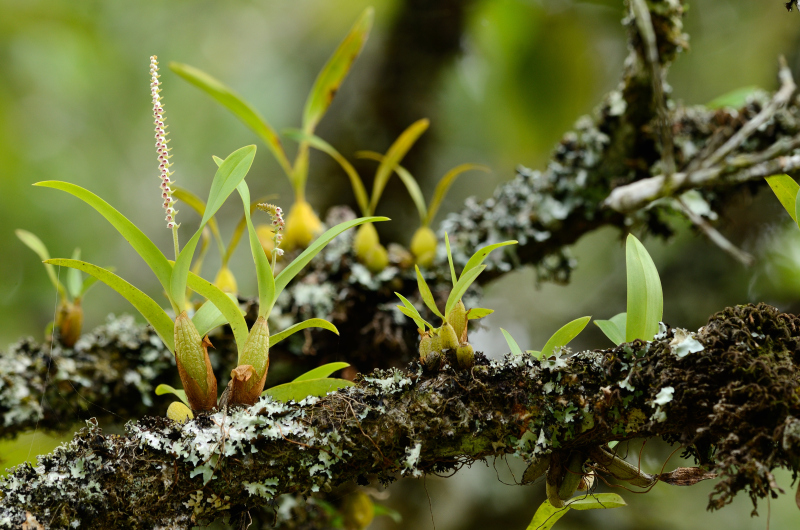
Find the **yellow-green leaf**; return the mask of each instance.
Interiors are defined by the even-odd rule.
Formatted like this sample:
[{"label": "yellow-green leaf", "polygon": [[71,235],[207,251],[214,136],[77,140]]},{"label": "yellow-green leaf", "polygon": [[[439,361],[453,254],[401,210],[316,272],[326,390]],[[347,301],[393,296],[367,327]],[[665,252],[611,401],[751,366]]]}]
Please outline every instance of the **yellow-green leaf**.
[{"label": "yellow-green leaf", "polygon": [[210,282],[201,277],[189,271],[187,282],[188,287],[213,303],[225,317],[227,321],[230,325],[239,351],[243,351],[248,335],[248,328],[237,301]]},{"label": "yellow-green leaf", "polygon": [[796,223],[798,222],[798,217],[796,213],[795,203],[800,191],[800,185],[792,178],[785,174],[766,177],[768,184],[782,205]]},{"label": "yellow-green leaf", "polygon": [[244,214],[248,231],[249,240],[251,252],[256,268],[259,302],[258,316],[268,317],[270,308],[275,295],[275,281],[269,261],[261,245],[252,222],[250,212],[250,196],[249,189],[246,182],[242,181],[237,188],[243,202]]},{"label": "yellow-green leaf", "polygon": [[445,314],[449,315],[451,311],[456,304],[463,296],[467,290],[476,279],[479,274],[487,267],[485,265],[481,265],[471,269],[465,273],[463,273],[456,284],[451,291],[446,302]]},{"label": "yellow-green leaf", "polygon": [[[416,180],[407,169],[399,164],[395,166],[395,171],[407,190],[418,211],[420,217],[420,221],[424,226],[427,215],[427,209],[424,197],[420,188]],[[360,151],[355,154],[358,158],[374,160],[381,163],[385,157],[379,153],[372,151]]]},{"label": "yellow-green leaf", "polygon": [[395,141],[388,149],[384,158],[377,169],[373,186],[372,195],[370,203],[370,212],[374,213],[380,198],[388,180],[395,168],[420,136],[429,126],[429,119],[422,119],[415,122],[406,129]]},{"label": "yellow-green leaf", "polygon": [[373,20],[374,8],[368,7],[361,15],[320,72],[316,79],[305,105],[303,116],[303,130],[308,133],[312,133],[325,113],[356,58],[358,57],[369,34]]},{"label": "yellow-green leaf", "polygon": [[56,265],[75,268],[95,277],[116,291],[132,304],[153,328],[170,351],[174,353],[174,323],[164,310],[150,297],[120,277],[100,267],[83,261],[67,259],[51,259],[46,262]]},{"label": "yellow-green leaf", "polygon": [[522,351],[518,344],[512,336],[505,329],[501,328],[500,329],[509,347],[512,354],[516,356],[522,356]]},{"label": "yellow-green leaf", "polygon": [[185,405],[189,406],[188,399],[184,390],[180,390],[166,384],[159,384],[155,390],[155,394],[158,395],[172,394],[178,397]]},{"label": "yellow-green leaf", "polygon": [[350,364],[345,362],[333,362],[321,366],[311,370],[292,380],[296,382],[315,379],[326,378],[335,372],[350,366]]},{"label": "yellow-green leaf", "polygon": [[329,393],[345,387],[354,386],[353,382],[347,380],[331,378],[319,378],[294,382],[278,385],[264,391],[261,396],[269,396],[278,401],[287,402],[291,400],[298,402],[310,396],[318,397],[322,397]]},{"label": "yellow-green leaf", "polygon": [[423,301],[432,312],[443,320],[445,319],[444,315],[441,313],[436,305],[435,300],[430,289],[421,273],[419,266],[415,265],[418,287]]},{"label": "yellow-green leaf", "polygon": [[[20,229],[15,231],[18,238],[27,246],[36,253],[43,262],[45,262],[51,258],[45,245],[37,236],[30,232]],[[66,291],[64,287],[58,279],[54,267],[48,263],[43,263],[46,271],[53,285],[57,290],[62,298],[66,298]]]},{"label": "yellow-green leaf", "polygon": [[270,336],[269,341],[270,347],[271,347],[295,333],[304,329],[314,327],[328,330],[338,335],[339,335],[338,329],[331,323],[323,319],[317,318],[312,318],[296,324],[276,334]]},{"label": "yellow-green leaf", "polygon": [[228,87],[218,80],[198,69],[188,65],[173,62],[169,65],[171,70],[203,91],[225,107],[261,138],[273,154],[291,181],[293,171],[277,134],[254,108]]},{"label": "yellow-green leaf", "polygon": [[579,318],[568,323],[563,326],[551,336],[541,351],[543,358],[548,358],[556,348],[565,346],[579,334],[584,329],[592,318],[589,316]]},{"label": "yellow-green leaf", "polygon": [[467,316],[469,321],[470,320],[480,319],[493,313],[494,310],[483,308],[471,308],[468,312]]},{"label": "yellow-green leaf", "polygon": [[[178,200],[181,201],[191,208],[202,217],[204,216],[206,205],[204,201],[190,191],[179,187],[173,188],[173,197]],[[221,256],[225,254],[225,247],[215,217],[208,220],[208,226],[215,238]]]},{"label": "yellow-green leaf", "polygon": [[658,333],[659,327],[663,312],[663,294],[659,276],[655,264],[646,249],[631,233],[626,242],[627,300],[626,343],[638,339],[649,341]]},{"label": "yellow-green leaf", "polygon": [[485,166],[476,164],[471,164],[467,163],[455,167],[450,170],[441,178],[436,187],[431,201],[429,207],[427,214],[423,220],[423,225],[428,226],[432,223],[444,198],[457,177],[466,171],[475,170],[490,172],[489,168]]},{"label": "yellow-green leaf", "polygon": [[473,268],[479,266],[493,250],[505,246],[517,244],[517,240],[511,240],[507,241],[486,246],[478,250],[468,261],[461,273],[461,277],[462,277]]}]

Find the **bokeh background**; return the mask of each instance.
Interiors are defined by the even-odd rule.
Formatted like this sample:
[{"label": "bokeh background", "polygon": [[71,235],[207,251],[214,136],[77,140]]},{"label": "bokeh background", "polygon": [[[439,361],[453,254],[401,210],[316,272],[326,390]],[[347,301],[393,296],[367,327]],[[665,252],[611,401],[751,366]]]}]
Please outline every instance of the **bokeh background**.
[{"label": "bokeh background", "polygon": [[[290,186],[263,145],[229,113],[163,67],[170,61],[187,62],[225,81],[253,104],[277,130],[299,126],[304,99],[318,71],[360,12],[370,4],[377,16],[370,40],[317,132],[349,157],[358,149],[385,151],[395,134],[416,119],[430,116],[433,125],[407,162],[428,197],[444,171],[465,161],[487,164],[493,173],[464,175],[451,192],[440,215],[458,208],[467,196],[488,197],[496,185],[513,177],[516,165],[541,168],[558,138],[616,85],[626,51],[621,0],[322,0],[211,2],[0,0],[0,348],[22,336],[40,337],[53,315],[56,294],[36,256],[14,237],[20,227],[40,235],[55,256],[68,257],[77,246],[88,261],[116,267],[118,273],[154,296],[159,293],[154,276],[109,225],[78,200],[57,191],[30,187],[34,181],[64,179],[93,190],[131,218],[165,250],[172,247],[160,207],[148,81],[149,55],[157,54],[162,65],[163,93],[178,184],[205,196],[214,171],[211,155],[224,156],[244,144],[260,144],[249,182],[255,196],[277,193],[279,205],[290,206]],[[669,241],[645,240],[661,273],[665,291],[665,321],[696,330],[711,313],[731,304],[765,300],[785,310],[800,311],[800,237],[772,196],[746,196],[720,213],[719,230],[760,259],[757,266],[746,270],[677,219],[678,234]],[[748,86],[775,89],[778,55],[785,54],[800,78],[800,15],[786,12],[780,0],[694,0],[685,19],[691,47],[672,67],[669,78],[675,98],[700,105],[732,89]],[[475,336],[476,347],[494,356],[508,351],[497,327],[507,328],[524,347],[540,346],[559,325],[584,314],[608,319],[625,305],[624,253],[619,232],[605,229],[583,238],[573,249],[580,266],[568,286],[537,285],[530,270],[507,275],[487,288],[485,306],[496,308],[488,329]],[[403,480],[389,489],[385,503],[404,515],[401,524],[378,518],[372,528],[524,528],[544,495],[543,486],[517,487],[510,472],[521,473],[520,463],[500,461],[460,471],[456,479]],[[717,514],[704,511],[712,482],[685,489],[659,485],[647,495],[626,494],[627,509],[569,514],[559,528],[675,529],[724,528],[731,530],[768,528],[790,528],[800,525],[791,493],[759,506],[760,517],[750,518],[751,504],[743,497]],[[310,202],[321,212],[332,204],[355,203],[345,177],[322,158],[313,158],[309,187]],[[418,221],[405,191],[394,182],[378,210],[395,220],[379,227],[384,238],[407,245]],[[85,300],[87,329],[102,323],[108,313],[132,312],[126,301],[100,285]],[[0,453],[10,464],[50,448],[54,442],[37,433],[0,446]],[[244,294],[256,290],[245,248],[231,263]],[[672,450],[652,441],[645,450],[644,468],[656,472]],[[589,328],[574,344],[581,349],[608,346],[600,332]],[[229,234],[240,214],[232,203],[219,213],[223,234]],[[185,208],[178,219],[190,226],[198,219]],[[204,270],[213,276],[220,262],[212,254]],[[780,474],[778,483],[792,493],[789,474]]]}]

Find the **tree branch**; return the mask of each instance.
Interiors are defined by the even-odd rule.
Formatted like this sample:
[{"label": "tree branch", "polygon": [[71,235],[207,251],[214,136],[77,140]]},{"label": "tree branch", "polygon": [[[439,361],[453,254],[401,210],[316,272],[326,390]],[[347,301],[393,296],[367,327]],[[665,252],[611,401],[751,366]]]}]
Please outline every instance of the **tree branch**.
[{"label": "tree branch", "polygon": [[40,459],[39,466],[22,465],[0,483],[0,528],[11,528],[34,519],[47,528],[66,528],[75,520],[84,528],[179,528],[227,515],[238,521],[253,507],[270,505],[281,494],[312,494],[351,481],[377,480],[387,484],[398,477],[440,472],[493,456],[516,455],[528,460],[550,454],[554,461],[576,450],[586,454],[608,441],[657,436],[686,447],[708,470],[664,475],[662,479],[692,481],[713,471],[723,477],[710,498],[710,508],[721,508],[739,491],[746,490],[753,500],[778,491],[770,472],[777,467],[797,468],[800,461],[800,319],[764,305],[731,307],[717,314],[696,335],[674,327],[647,344],[637,341],[614,349],[557,356],[540,364],[531,357],[508,357],[499,363],[481,358],[471,371],[446,370],[427,375],[414,363],[406,370],[377,371],[359,378],[357,386],[321,399],[310,398],[299,404],[281,404],[264,399],[249,409],[203,415],[182,426],[164,418],[149,417],[127,425],[127,436],[105,436],[91,424],[69,444]]}]

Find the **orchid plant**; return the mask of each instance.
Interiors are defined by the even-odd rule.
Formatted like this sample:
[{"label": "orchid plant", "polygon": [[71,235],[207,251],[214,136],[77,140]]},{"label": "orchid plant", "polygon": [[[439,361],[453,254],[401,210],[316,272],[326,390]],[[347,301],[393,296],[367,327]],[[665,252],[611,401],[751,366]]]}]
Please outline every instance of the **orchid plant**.
[{"label": "orchid plant", "polygon": [[[173,234],[175,261],[170,261],[146,235],[127,218],[98,196],[76,185],[58,181],[44,181],[35,185],[62,190],[84,201],[105,217],[132,246],[154,273],[162,286],[175,316],[174,320],[158,303],[143,292],[109,270],[77,259],[47,259],[46,264],[64,266],[83,271],[113,288],[130,302],[152,326],[167,348],[173,352],[184,389],[182,393],[191,411],[210,410],[218,406],[216,381],[206,349],[211,345],[206,333],[225,323],[230,325],[239,353],[238,366],[231,371],[231,380],[219,405],[252,405],[262,393],[269,363],[269,348],[296,332],[309,327],[318,327],[338,333],[334,325],[322,319],[312,319],[296,324],[270,337],[267,320],[277,298],[295,276],[333,239],[346,230],[364,223],[388,220],[376,217],[358,219],[337,225],[326,232],[275,276],[271,265],[260,244],[250,216],[251,203],[249,190],[244,180],[252,164],[256,151],[256,146],[241,147],[223,160],[215,157],[218,168],[212,182],[199,227],[182,249],[179,243],[176,203],[172,188],[170,153],[167,144],[156,56],[151,58],[151,91],[153,98],[157,149],[161,182],[161,196],[166,214],[167,227]],[[247,232],[258,281],[259,304],[258,319],[249,330],[235,298],[190,270],[193,257],[204,230],[221,206],[236,189],[243,202]],[[190,317],[191,305],[187,303],[187,287],[208,300]],[[171,407],[170,417],[188,417],[192,412],[180,404]],[[273,206],[271,212],[280,219],[278,228],[282,228],[281,211]],[[274,258],[281,238],[276,236]]]}]

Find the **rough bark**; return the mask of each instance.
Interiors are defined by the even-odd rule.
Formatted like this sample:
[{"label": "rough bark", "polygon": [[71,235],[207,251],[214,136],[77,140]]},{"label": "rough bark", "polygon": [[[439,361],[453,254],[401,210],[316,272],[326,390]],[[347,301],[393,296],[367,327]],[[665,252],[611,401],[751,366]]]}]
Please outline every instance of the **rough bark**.
[{"label": "rough bark", "polygon": [[764,305],[732,307],[714,315],[696,335],[679,329],[666,329],[650,343],[636,342],[608,350],[556,356],[541,363],[530,357],[507,357],[499,363],[480,357],[472,371],[456,371],[449,367],[436,374],[425,373],[415,362],[405,370],[376,371],[358,378],[358,386],[323,397],[285,404],[263,400],[249,408],[203,415],[182,426],[159,416],[128,423],[125,436],[106,436],[90,423],[71,443],[40,459],[38,466],[22,465],[0,483],[0,528],[14,528],[33,518],[46,528],[65,528],[77,520],[83,528],[179,528],[225,516],[234,521],[245,519],[248,509],[272,505],[283,494],[307,495],[327,491],[346,482],[376,480],[386,484],[401,476],[416,476],[453,469],[476,460],[513,454],[528,460],[550,454],[554,460],[575,451],[585,452],[612,440],[658,437],[684,446],[706,469],[700,473],[683,471],[661,477],[676,483],[714,472],[722,477],[708,504],[718,509],[743,489],[754,499],[778,492],[770,471],[779,466],[797,470],[800,457],[800,318]]}]

